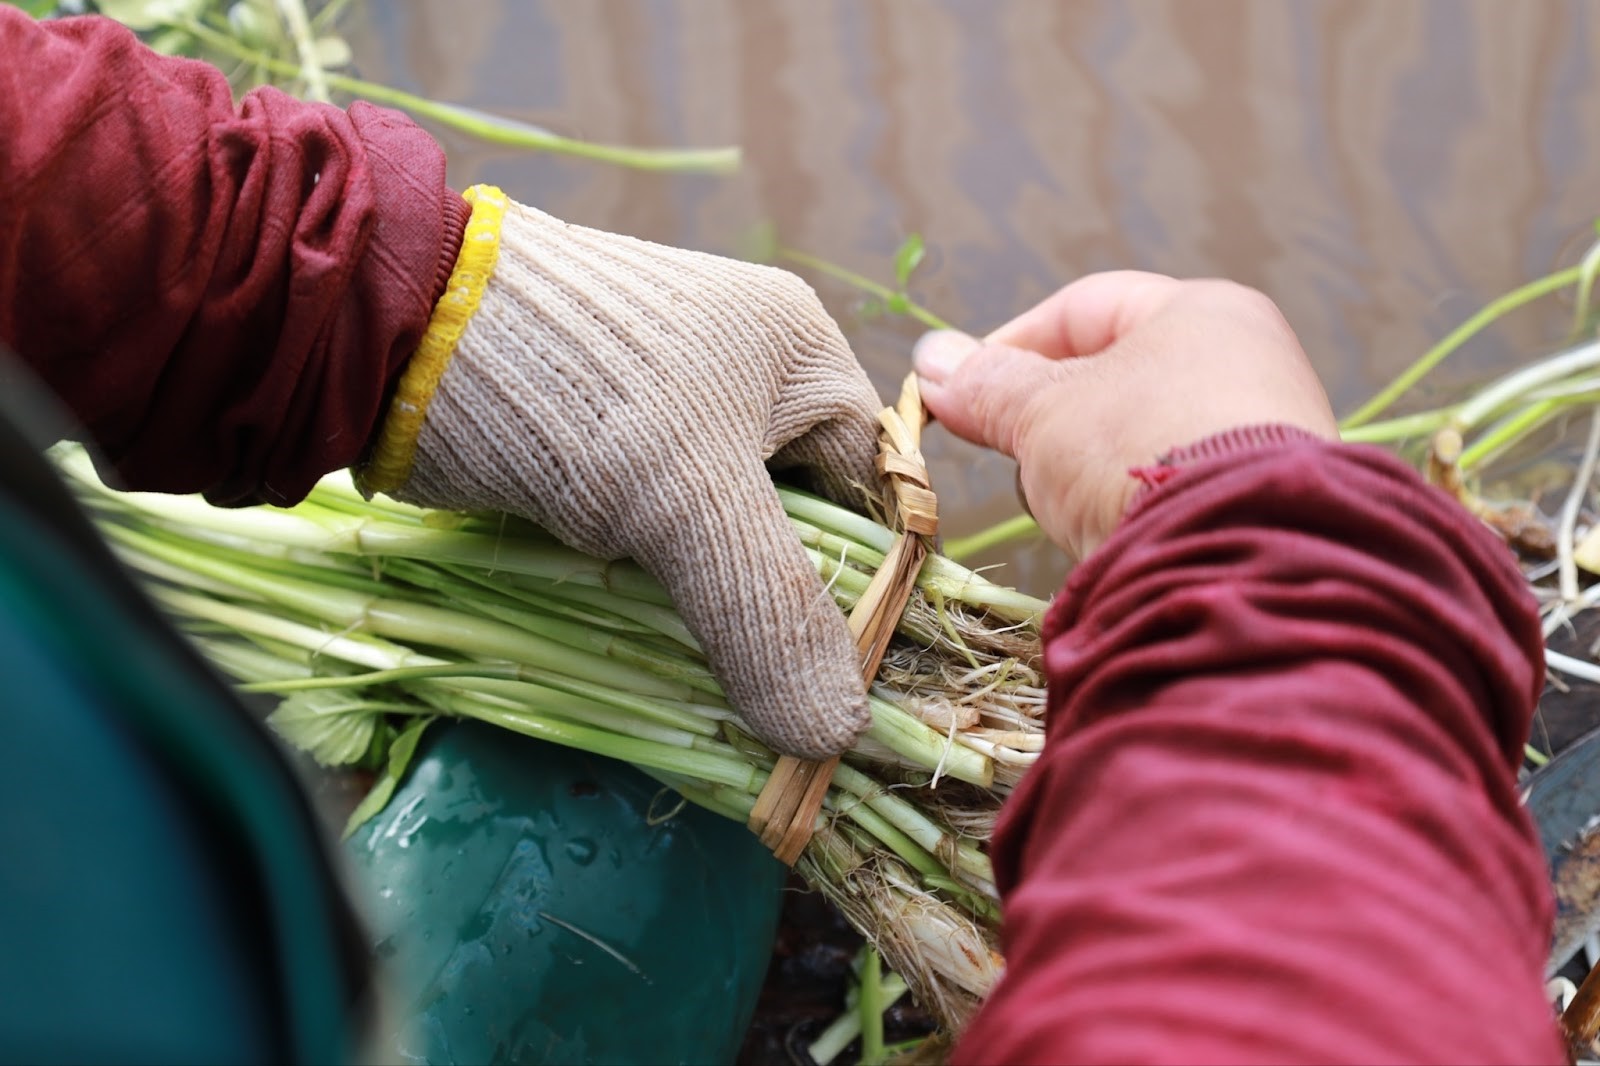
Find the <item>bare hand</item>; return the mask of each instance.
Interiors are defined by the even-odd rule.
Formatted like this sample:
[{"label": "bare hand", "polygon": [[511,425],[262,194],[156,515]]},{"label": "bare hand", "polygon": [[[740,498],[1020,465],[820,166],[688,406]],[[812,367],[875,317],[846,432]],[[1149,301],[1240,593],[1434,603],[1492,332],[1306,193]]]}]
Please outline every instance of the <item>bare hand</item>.
[{"label": "bare hand", "polygon": [[1271,300],[1255,290],[1221,280],[1180,280],[1152,273],[1118,271],[1082,277],[980,341],[952,330],[930,333],[918,343],[914,357],[924,400],[931,412],[957,435],[1018,459],[1027,505],[1049,537],[1075,559],[1081,559],[1112,534],[1139,486],[1128,471],[1153,463],[1171,450],[1232,428],[1265,424],[1290,425],[1335,440],[1338,430],[1328,400],[1294,333]]}]

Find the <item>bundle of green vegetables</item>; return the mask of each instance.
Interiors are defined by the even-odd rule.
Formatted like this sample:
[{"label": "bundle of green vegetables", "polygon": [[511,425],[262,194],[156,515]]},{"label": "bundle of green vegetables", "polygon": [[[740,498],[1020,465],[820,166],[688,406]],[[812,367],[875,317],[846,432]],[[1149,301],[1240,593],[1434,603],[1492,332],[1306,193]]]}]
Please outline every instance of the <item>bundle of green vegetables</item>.
[{"label": "bundle of green vegetables", "polygon": [[[379,770],[378,783],[352,818],[352,826],[376,813],[388,799],[428,723],[443,715],[470,718],[634,764],[689,800],[743,822],[776,760],[729,708],[698,646],[655,581],[634,564],[597,562],[516,518],[427,512],[386,499],[363,500],[343,474],[328,477],[296,508],[216,509],[196,498],[115,492],[102,485],[82,449],[60,445],[54,457],[114,548],[210,659],[244,689],[283,697],[268,721],[285,740],[323,764]],[[947,1026],[956,1029],[998,977],[996,893],[985,849],[1001,801],[1042,749],[1044,692],[1038,665],[1038,622],[1045,605],[938,556],[928,558],[871,693],[872,727],[836,771],[817,828],[796,868],[843,911]],[[811,495],[780,489],[794,528],[841,608],[853,606],[890,545],[889,529]]]}]

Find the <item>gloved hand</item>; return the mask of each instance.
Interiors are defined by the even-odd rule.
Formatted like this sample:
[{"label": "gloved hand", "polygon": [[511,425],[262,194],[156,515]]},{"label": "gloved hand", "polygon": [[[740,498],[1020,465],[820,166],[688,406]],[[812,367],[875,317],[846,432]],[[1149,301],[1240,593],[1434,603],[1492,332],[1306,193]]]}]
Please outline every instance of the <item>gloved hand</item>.
[{"label": "gloved hand", "polygon": [[[819,490],[842,502],[860,504],[862,487],[875,485],[878,398],[842,336],[808,285],[787,272],[568,225],[534,209],[508,201],[500,231],[498,261],[425,408],[413,462],[394,496],[428,507],[511,512],[528,517],[574,547],[605,560],[631,556],[663,582],[742,719],[783,753],[818,759],[845,751],[870,721],[853,641],[782,510],[766,467],[808,467]],[[456,276],[467,266],[472,242],[492,239],[483,222],[485,190],[480,192]]]}]

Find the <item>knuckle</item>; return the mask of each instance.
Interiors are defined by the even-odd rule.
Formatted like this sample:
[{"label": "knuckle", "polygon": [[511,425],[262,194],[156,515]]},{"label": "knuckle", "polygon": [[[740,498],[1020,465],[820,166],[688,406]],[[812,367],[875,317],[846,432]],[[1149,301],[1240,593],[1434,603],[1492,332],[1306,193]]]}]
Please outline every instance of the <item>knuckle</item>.
[{"label": "knuckle", "polygon": [[814,289],[800,276],[783,268],[766,265],[762,265],[755,268],[763,273],[768,290],[779,302],[791,306],[821,309],[821,302]]},{"label": "knuckle", "polygon": [[1240,317],[1278,326],[1287,326],[1287,322],[1275,301],[1259,289],[1226,279],[1206,279],[1196,283],[1195,295],[1216,307],[1225,308],[1231,313]]}]

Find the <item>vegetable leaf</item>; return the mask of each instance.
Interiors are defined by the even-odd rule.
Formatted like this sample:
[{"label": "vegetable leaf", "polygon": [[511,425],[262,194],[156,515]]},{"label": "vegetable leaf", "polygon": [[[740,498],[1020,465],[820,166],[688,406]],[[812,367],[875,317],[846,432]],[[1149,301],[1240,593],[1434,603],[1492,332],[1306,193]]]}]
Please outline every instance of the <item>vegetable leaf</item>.
[{"label": "vegetable leaf", "polygon": [[406,728],[394,741],[389,750],[387,766],[367,795],[350,815],[342,835],[346,840],[362,825],[383,810],[404,778],[424,731],[435,719],[430,717],[419,719]]},{"label": "vegetable leaf", "polygon": [[150,30],[167,23],[198,17],[204,9],[205,0],[98,0],[96,6],[100,13],[138,31]]},{"label": "vegetable leaf", "polygon": [[309,753],[322,766],[339,766],[358,762],[368,750],[380,714],[370,701],[335,691],[310,691],[286,698],[268,718],[268,724],[293,746]]},{"label": "vegetable leaf", "polygon": [[904,289],[907,285],[911,275],[922,261],[925,255],[925,247],[921,234],[913,233],[902,243],[895,256],[895,274],[899,288]]}]

